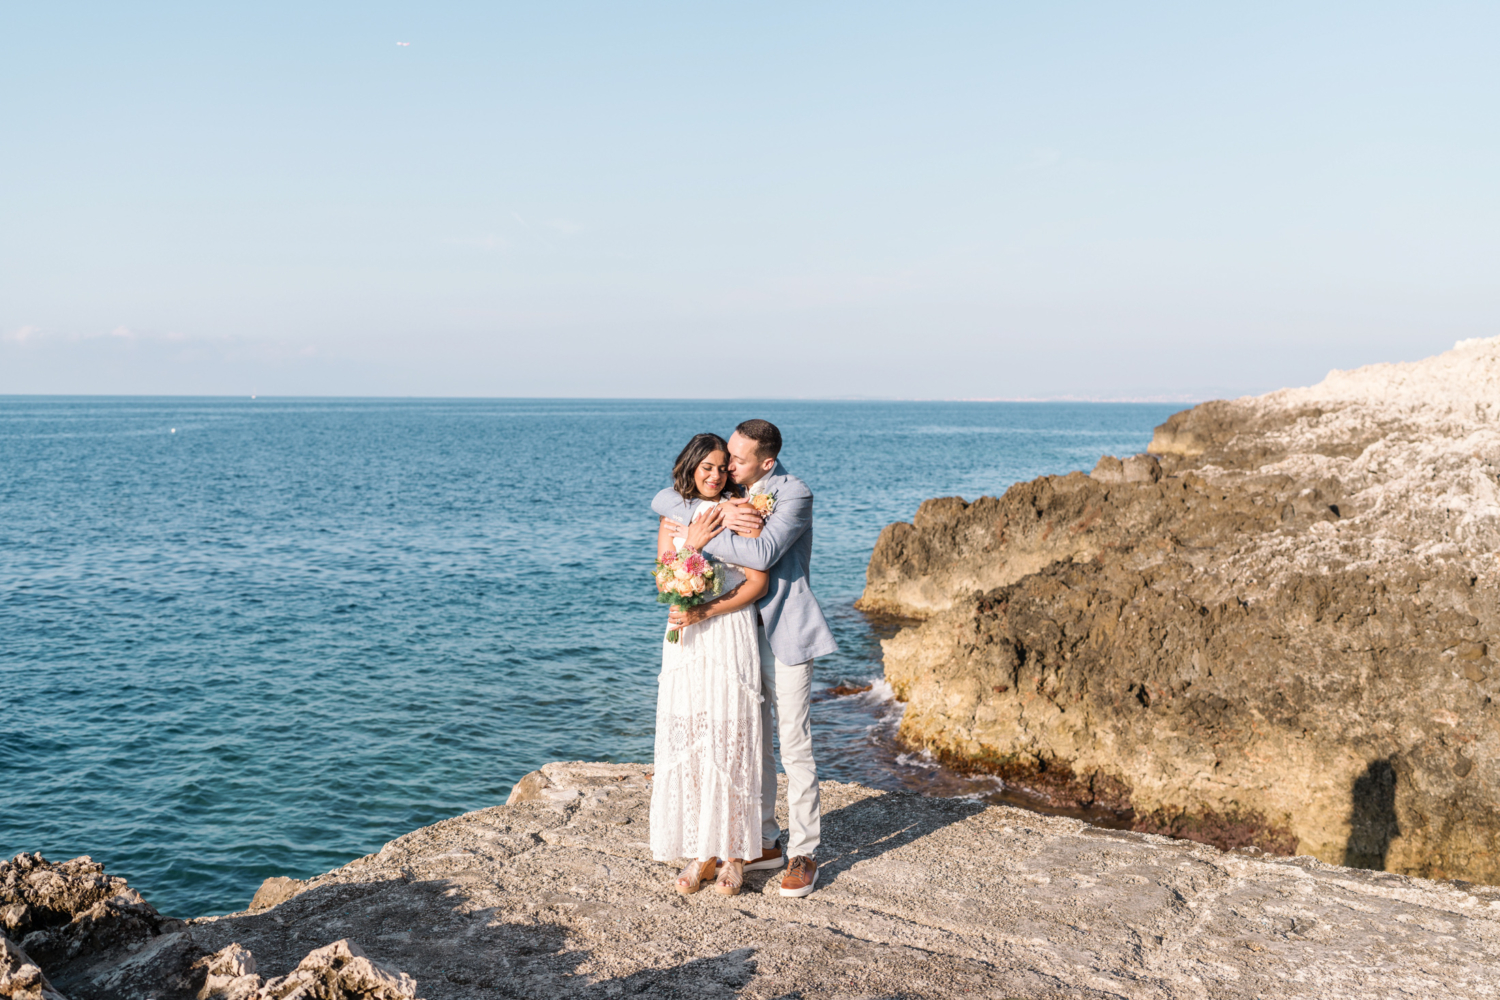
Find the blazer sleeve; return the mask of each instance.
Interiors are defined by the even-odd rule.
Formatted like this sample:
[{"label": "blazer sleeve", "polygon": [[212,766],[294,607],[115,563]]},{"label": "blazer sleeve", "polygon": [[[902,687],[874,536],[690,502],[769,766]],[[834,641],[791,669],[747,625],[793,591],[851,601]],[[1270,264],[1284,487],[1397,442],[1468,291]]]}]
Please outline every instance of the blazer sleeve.
[{"label": "blazer sleeve", "polygon": [[758,538],[744,538],[726,530],[703,546],[706,552],[724,561],[766,572],[785,555],[811,526],[813,514],[813,497],[807,495],[782,497],[777,502],[774,510],[766,522]]},{"label": "blazer sleeve", "polygon": [[681,495],[674,489],[668,488],[660,491],[653,499],[651,506],[652,510],[657,514],[682,525],[689,525],[692,521],[691,513],[694,505],[683,499]]}]

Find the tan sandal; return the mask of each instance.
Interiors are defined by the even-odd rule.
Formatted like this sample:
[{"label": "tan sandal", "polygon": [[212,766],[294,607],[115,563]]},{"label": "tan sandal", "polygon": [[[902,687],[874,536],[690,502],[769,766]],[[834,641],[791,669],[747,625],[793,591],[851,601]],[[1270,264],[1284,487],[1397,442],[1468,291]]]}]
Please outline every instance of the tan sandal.
[{"label": "tan sandal", "polygon": [[714,887],[715,891],[721,894],[731,896],[739,894],[744,884],[742,859],[730,859],[722,867]]},{"label": "tan sandal", "polygon": [[684,895],[696,893],[701,889],[704,882],[713,880],[717,864],[717,858],[711,858],[701,862],[693,860],[684,868],[675,881],[674,886],[677,892]]}]

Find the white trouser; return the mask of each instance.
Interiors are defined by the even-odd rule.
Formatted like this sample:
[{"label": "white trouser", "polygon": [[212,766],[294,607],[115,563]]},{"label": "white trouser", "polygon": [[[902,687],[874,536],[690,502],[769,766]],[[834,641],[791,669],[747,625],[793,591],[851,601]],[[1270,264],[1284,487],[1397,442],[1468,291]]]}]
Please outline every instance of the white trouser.
[{"label": "white trouser", "polygon": [[[810,732],[810,693],[813,663],[784,664],[775,657],[763,626],[758,629],[760,651],[762,696],[761,715],[763,747],[762,792],[762,840],[768,847],[782,834],[775,813],[777,791],[776,764],[773,752],[773,733],[779,732],[782,767],[788,778],[789,837],[785,857],[815,856],[820,840],[821,817],[819,788]],[[773,725],[773,710],[779,726]]]}]

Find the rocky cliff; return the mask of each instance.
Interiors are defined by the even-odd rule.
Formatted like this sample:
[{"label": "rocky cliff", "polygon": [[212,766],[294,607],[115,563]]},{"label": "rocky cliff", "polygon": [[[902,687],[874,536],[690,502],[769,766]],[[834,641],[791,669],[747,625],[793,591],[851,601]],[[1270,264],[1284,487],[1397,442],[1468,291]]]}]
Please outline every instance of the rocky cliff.
[{"label": "rocky cliff", "polygon": [[907,707],[901,737],[960,766],[991,771],[1053,805],[1111,809],[1137,829],[1411,874],[1500,882],[1500,680],[1494,656],[1500,637],[1500,338],[1467,342],[1426,361],[1335,372],[1317,386],[1200,405],[1157,427],[1148,455],[1102,459],[1091,475],[1046,476],[969,504],[955,497],[925,502],[911,523],[887,526],[873,552],[862,608],[925,619],[885,643],[886,676]]},{"label": "rocky cliff", "polygon": [[518,785],[511,802],[441,822],[398,838],[378,852],[311,880],[271,879],[245,912],[184,922],[166,918],[86,858],[54,865],[28,854],[0,866],[0,910],[13,943],[0,936],[0,997],[34,1000],[188,1000],[364,1000],[557,997],[924,998],[954,997],[1188,1000],[1492,996],[1500,974],[1500,890],[1326,866],[1310,858],[1284,859],[1119,831],[1005,807],[823,782],[824,832],[819,890],[802,900],[779,897],[777,872],[751,873],[741,896],[677,895],[670,886],[676,867],[653,862],[646,847],[650,770],[635,764],[550,764]]},{"label": "rocky cliff", "polygon": [[211,997],[238,1000],[416,1000],[416,985],[411,977],[376,964],[353,941],[337,940],[289,962],[284,974],[267,979],[258,974],[254,954],[231,941],[215,952],[203,944],[208,935],[194,933],[183,920],[163,916],[120,878],[106,875],[102,866],[85,856],[55,865],[34,854],[22,854],[0,865],[0,998],[7,1000],[182,1000]]}]

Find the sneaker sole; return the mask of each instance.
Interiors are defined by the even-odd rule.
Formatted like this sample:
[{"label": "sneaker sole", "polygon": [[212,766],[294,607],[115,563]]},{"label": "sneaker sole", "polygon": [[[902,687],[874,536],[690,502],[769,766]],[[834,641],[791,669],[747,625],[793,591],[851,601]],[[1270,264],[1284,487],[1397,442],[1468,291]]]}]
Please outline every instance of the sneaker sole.
[{"label": "sneaker sole", "polygon": [[779,892],[781,896],[797,898],[803,897],[811,893],[815,888],[819,877],[821,873],[821,867],[814,870],[813,879],[809,884],[801,888],[795,889],[780,888]]},{"label": "sneaker sole", "polygon": [[744,864],[743,871],[775,870],[783,867],[786,863],[784,855],[774,859]]}]

